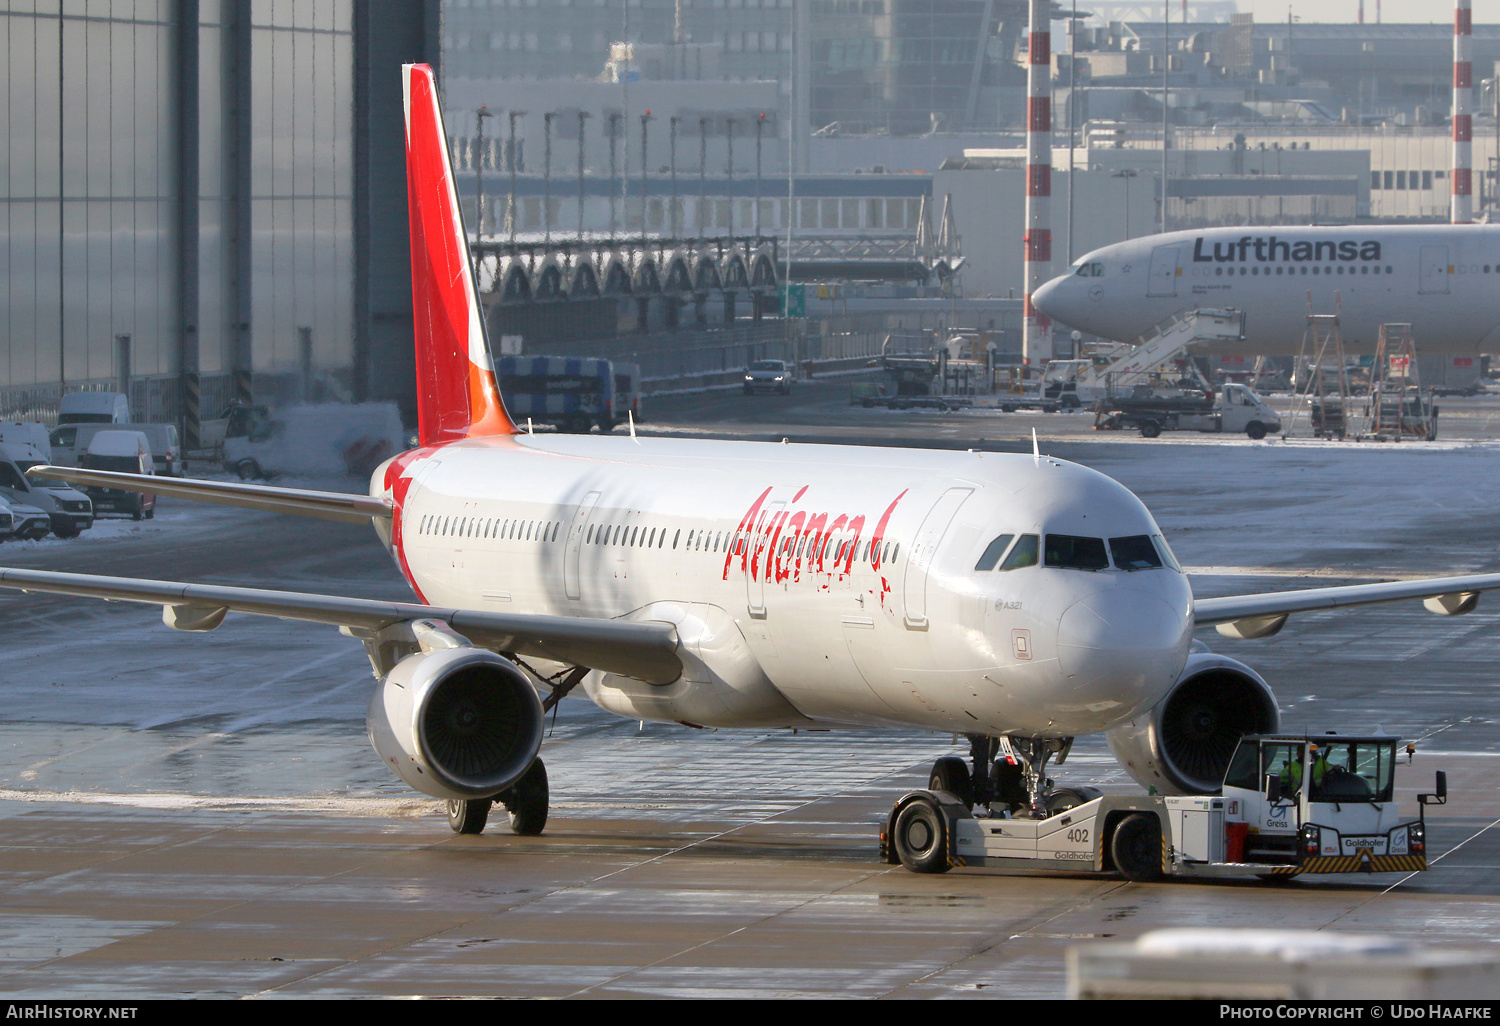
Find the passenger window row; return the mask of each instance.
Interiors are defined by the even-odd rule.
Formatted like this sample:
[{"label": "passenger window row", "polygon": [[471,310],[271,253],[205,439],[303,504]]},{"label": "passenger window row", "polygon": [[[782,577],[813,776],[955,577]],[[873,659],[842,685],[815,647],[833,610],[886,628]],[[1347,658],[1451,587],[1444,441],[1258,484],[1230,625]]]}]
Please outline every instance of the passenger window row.
[{"label": "passenger window row", "polygon": [[496,518],[433,515],[423,515],[418,527],[418,534],[435,536],[517,540],[544,542],[556,542],[562,522]]},{"label": "passenger window row", "polygon": [[1093,571],[1108,570],[1112,563],[1116,569],[1128,572],[1167,566],[1181,573],[1181,569],[1161,536],[1130,536],[1108,539],[1107,550],[1105,539],[1048,533],[1043,537],[1033,534],[1021,535],[1018,540],[1014,534],[1001,534],[989,543],[974,566],[976,571],[987,572],[996,568],[1005,571],[1038,565],[1039,549],[1043,565],[1049,567]]}]

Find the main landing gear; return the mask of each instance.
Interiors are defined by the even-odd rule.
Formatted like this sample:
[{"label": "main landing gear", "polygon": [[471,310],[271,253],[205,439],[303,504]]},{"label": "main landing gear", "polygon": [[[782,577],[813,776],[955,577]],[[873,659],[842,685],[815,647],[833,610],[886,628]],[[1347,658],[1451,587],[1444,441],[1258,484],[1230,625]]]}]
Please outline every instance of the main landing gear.
[{"label": "main landing gear", "polygon": [[493,798],[469,800],[451,800],[446,803],[449,826],[455,832],[461,834],[480,834],[485,828],[492,805],[498,802],[506,807],[512,832],[521,836],[536,836],[542,833],[548,817],[549,793],[547,773],[542,759],[538,757],[516,783]]},{"label": "main landing gear", "polygon": [[[490,798],[446,801],[446,810],[450,828],[458,834],[480,834],[485,829],[492,806],[498,802],[507,809],[511,831],[519,836],[537,836],[543,832],[548,818],[550,794],[547,772],[543,760],[538,755],[523,775],[504,791]],[[543,716],[554,709],[560,701],[580,683],[589,671],[587,667],[574,667],[545,679],[529,667],[525,667],[533,676],[551,689],[542,703]]]}]

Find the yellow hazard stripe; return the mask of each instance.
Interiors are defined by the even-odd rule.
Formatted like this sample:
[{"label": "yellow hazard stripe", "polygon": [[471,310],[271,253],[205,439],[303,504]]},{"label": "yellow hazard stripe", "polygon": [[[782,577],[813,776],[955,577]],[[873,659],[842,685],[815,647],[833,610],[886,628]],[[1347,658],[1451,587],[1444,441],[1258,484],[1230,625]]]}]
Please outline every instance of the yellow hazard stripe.
[{"label": "yellow hazard stripe", "polygon": [[1302,873],[1348,873],[1364,871],[1375,872],[1410,872],[1425,871],[1427,867],[1425,855],[1373,855],[1362,853],[1357,855],[1325,856],[1306,858],[1296,870]]}]

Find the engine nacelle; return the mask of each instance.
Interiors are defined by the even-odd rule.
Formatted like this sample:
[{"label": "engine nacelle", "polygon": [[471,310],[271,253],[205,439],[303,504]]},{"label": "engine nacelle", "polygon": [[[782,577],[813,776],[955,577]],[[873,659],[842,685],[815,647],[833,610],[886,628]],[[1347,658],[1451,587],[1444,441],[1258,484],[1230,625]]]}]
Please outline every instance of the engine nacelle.
[{"label": "engine nacelle", "polygon": [[416,790],[440,799],[475,799],[495,796],[516,781],[531,765],[540,748],[545,718],[537,693],[525,673],[513,663],[490,651],[471,647],[455,647],[410,655],[398,662],[380,682],[367,709],[367,727],[373,748],[401,779]]},{"label": "engine nacelle", "polygon": [[1205,651],[1191,653],[1182,674],[1167,696],[1152,709],[1105,733],[1111,752],[1137,782],[1167,794],[1217,794],[1239,739],[1246,734],[1273,733],[1279,729],[1279,712],[1274,695],[1265,680],[1251,668],[1231,658]]}]

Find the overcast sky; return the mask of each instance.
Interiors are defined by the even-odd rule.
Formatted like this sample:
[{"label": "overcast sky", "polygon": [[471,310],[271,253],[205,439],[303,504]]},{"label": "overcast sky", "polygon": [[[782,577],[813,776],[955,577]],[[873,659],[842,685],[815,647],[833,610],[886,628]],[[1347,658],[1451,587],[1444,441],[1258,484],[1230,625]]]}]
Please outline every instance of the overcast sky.
[{"label": "overcast sky", "polygon": [[[1289,0],[1239,0],[1239,11],[1253,13],[1257,22],[1286,20],[1289,5],[1293,14],[1302,20],[1330,22],[1355,22],[1360,0]],[[1374,23],[1377,1],[1381,8],[1382,23],[1452,23],[1453,0],[1364,0],[1366,23]],[[1472,0],[1475,22],[1493,23],[1500,19],[1500,0]],[[1172,13],[1180,14],[1180,2]]]}]

